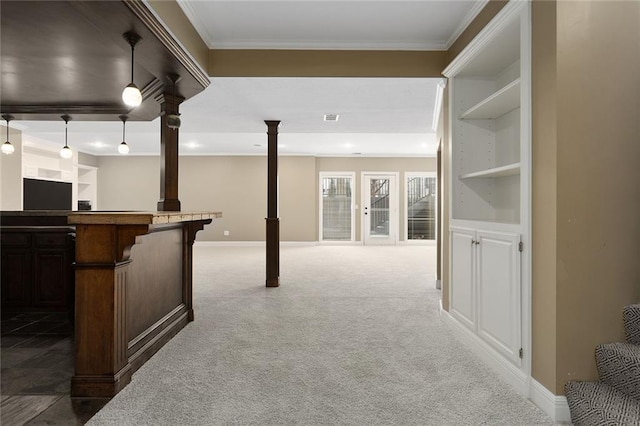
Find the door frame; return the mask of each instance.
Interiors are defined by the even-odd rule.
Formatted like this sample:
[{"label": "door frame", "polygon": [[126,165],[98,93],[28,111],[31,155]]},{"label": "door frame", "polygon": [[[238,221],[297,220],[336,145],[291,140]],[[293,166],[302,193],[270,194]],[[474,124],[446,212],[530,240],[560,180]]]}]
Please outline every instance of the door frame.
[{"label": "door frame", "polygon": [[[318,225],[319,227],[318,242],[329,244],[352,244],[355,242],[356,228],[356,188],[357,184],[356,179],[356,172],[342,172],[320,171],[318,175]],[[332,177],[345,178],[351,178],[352,182],[351,193],[351,231],[350,240],[323,240],[323,179]]]},{"label": "door frame", "polygon": [[388,177],[392,177],[392,182],[390,182],[390,212],[389,237],[388,242],[381,244],[398,245],[400,231],[399,208],[399,203],[400,192],[399,190],[400,172],[373,172],[363,171],[361,174],[360,218],[361,238],[362,245],[366,245],[366,239],[367,231],[366,226],[366,221],[364,217],[364,208],[367,194],[370,190],[366,186],[367,177],[379,177],[383,178]]}]

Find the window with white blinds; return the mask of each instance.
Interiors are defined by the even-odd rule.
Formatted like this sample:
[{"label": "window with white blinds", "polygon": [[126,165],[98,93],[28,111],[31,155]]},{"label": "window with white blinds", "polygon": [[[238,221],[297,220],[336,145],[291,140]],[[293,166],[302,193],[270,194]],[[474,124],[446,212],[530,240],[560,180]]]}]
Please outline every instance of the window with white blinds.
[{"label": "window with white blinds", "polygon": [[354,177],[346,175],[335,175],[321,174],[320,178],[321,200],[320,212],[321,218],[321,240],[328,241],[352,241],[354,237],[353,222],[353,195]]}]

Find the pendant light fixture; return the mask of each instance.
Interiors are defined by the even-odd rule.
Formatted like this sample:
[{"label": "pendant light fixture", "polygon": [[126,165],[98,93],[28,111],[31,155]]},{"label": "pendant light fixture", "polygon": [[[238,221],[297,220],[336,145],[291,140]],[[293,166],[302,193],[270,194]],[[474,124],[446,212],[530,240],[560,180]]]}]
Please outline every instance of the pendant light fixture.
[{"label": "pendant light fixture", "polygon": [[118,147],[118,152],[123,155],[125,155],[129,153],[129,147],[125,140],[125,127],[128,116],[126,115],[121,115],[118,117],[122,120],[123,124],[123,134],[122,141]]},{"label": "pendant light fixture", "polygon": [[140,105],[142,101],[142,95],[139,89],[134,83],[134,48],[141,39],[139,35],[133,32],[125,32],[122,37],[128,42],[131,47],[131,83],[125,87],[122,93],[122,98],[125,104],[132,107],[136,107]]},{"label": "pendant light fixture", "polygon": [[1,150],[3,154],[11,155],[15,150],[15,147],[10,143],[9,138],[9,122],[14,119],[14,117],[8,114],[3,114],[2,117],[6,122],[6,140],[3,145],[2,143]]},{"label": "pendant light fixture", "polygon": [[73,157],[73,152],[68,146],[68,123],[71,119],[71,117],[70,116],[65,114],[60,117],[65,121],[65,144],[63,148],[62,148],[60,152],[60,156],[65,159],[69,159]]}]

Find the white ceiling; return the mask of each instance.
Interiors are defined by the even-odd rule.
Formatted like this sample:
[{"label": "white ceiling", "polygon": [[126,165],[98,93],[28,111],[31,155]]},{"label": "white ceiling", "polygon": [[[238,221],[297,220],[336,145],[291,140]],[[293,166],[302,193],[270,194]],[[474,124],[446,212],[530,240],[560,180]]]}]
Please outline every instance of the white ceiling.
[{"label": "white ceiling", "polygon": [[351,1],[323,0],[253,1],[235,0],[227,1],[211,0],[205,1],[177,0],[185,13],[210,48],[312,49],[343,49],[446,50],[486,3],[486,0],[451,0],[373,1],[359,0]]},{"label": "white ceiling", "polygon": [[[439,79],[407,78],[213,78],[210,87],[181,105],[180,152],[187,155],[266,155],[266,120],[281,120],[279,142],[281,154],[296,155],[433,156],[438,146],[432,126]],[[288,1],[193,1],[177,0],[211,48],[397,49],[446,49],[487,1],[467,1],[308,1],[304,0]],[[69,126],[69,145],[76,150],[97,155],[116,155],[117,146],[122,140],[122,124],[118,122],[71,122]],[[128,122],[126,139],[131,148],[131,155],[159,154],[160,125],[157,119],[152,122]],[[64,122],[24,121],[11,126],[21,128],[25,137],[62,146],[64,142]],[[329,113],[340,114],[338,122],[324,122],[323,115]]]}]

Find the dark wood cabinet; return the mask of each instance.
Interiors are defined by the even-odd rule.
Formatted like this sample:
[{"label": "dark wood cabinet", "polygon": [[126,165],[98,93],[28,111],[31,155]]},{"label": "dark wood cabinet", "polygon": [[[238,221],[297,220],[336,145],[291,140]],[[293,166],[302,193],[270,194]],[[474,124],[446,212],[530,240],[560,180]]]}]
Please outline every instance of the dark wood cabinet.
[{"label": "dark wood cabinet", "polygon": [[73,265],[75,254],[74,227],[51,227],[33,226],[31,227],[3,227],[1,231],[0,251],[1,283],[1,300],[3,312],[24,312],[33,311],[46,312],[73,311],[74,280]]}]

